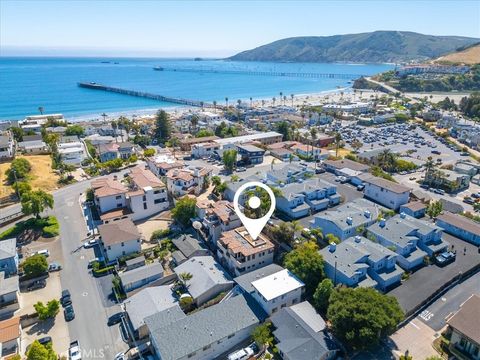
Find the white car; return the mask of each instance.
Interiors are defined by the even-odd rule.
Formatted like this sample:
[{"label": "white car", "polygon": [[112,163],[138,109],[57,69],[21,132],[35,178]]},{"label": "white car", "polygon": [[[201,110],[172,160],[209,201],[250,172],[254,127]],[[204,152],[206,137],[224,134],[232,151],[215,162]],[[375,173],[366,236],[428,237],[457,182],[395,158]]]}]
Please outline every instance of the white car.
[{"label": "white car", "polygon": [[114,358],[114,360],[126,360],[126,356],[125,356],[124,352],[119,352],[121,353],[116,354]]},{"label": "white car", "polygon": [[49,258],[50,254],[48,249],[43,249],[38,251],[37,251],[31,254],[31,256],[38,255],[42,255]]},{"label": "white car", "polygon": [[83,246],[85,249],[90,248],[96,245],[97,244],[97,240],[93,239],[91,240],[90,240],[84,243]]},{"label": "white car", "polygon": [[249,359],[253,354],[254,356],[254,351],[249,347],[245,347],[247,348],[242,349],[228,355],[228,360],[245,360]]},{"label": "white car", "polygon": [[70,346],[68,351],[69,357],[70,360],[81,360],[81,352],[78,340],[70,343]]}]

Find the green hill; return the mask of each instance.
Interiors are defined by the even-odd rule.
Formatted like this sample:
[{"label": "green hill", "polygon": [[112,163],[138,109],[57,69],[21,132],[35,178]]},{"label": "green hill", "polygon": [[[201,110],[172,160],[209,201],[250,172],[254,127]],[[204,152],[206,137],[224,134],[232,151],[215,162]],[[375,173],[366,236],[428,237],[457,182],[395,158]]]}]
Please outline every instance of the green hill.
[{"label": "green hill", "polygon": [[438,57],[454,51],[459,48],[476,43],[480,39],[456,36],[435,36],[403,31],[374,31],[376,32],[320,37],[296,37],[279,40],[235,55],[229,58],[230,60],[247,61],[307,62],[354,62],[389,63],[404,62],[414,60],[425,60]]}]

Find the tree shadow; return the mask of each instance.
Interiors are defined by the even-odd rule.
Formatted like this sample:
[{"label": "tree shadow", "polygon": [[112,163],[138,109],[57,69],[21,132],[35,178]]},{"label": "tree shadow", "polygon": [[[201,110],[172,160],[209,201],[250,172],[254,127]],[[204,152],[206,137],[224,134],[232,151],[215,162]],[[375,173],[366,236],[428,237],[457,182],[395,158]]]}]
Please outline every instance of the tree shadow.
[{"label": "tree shadow", "polygon": [[52,329],[55,324],[55,318],[51,318],[43,321],[39,321],[29,328],[26,331],[28,335],[41,335],[48,334],[48,332]]}]

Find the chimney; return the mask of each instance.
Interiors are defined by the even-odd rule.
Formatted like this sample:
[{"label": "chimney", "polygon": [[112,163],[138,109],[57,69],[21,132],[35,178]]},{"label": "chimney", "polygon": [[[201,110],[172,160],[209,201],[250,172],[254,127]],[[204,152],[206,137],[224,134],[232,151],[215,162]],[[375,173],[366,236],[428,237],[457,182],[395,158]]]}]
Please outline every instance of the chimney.
[{"label": "chimney", "polygon": [[381,218],[379,224],[379,226],[383,228],[384,227],[385,227],[386,222],[385,218]]},{"label": "chimney", "polygon": [[348,225],[352,225],[353,221],[352,217],[348,216],[350,217],[347,217],[346,222]]},{"label": "chimney", "polygon": [[200,169],[196,168],[194,170],[194,176],[197,177],[199,176],[199,170]]},{"label": "chimney", "polygon": [[329,251],[332,253],[336,251],[336,244],[333,242],[329,244]]},{"label": "chimney", "polygon": [[288,170],[287,175],[289,177],[293,176],[292,175],[292,171],[290,170]]}]

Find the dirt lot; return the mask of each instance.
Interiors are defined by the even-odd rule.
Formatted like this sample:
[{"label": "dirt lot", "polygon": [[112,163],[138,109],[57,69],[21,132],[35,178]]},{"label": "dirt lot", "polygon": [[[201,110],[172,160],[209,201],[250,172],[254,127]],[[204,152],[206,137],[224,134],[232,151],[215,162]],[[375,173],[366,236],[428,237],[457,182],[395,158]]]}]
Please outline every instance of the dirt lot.
[{"label": "dirt lot", "polygon": [[[30,183],[33,189],[42,189],[46,191],[51,191],[57,189],[58,185],[57,183],[59,176],[52,171],[51,166],[51,159],[49,155],[32,155],[30,156],[18,156],[15,158],[25,158],[31,163],[32,167]],[[0,163],[0,197],[9,195],[14,192],[13,188],[6,184],[6,172],[10,166],[10,162]]]}]

